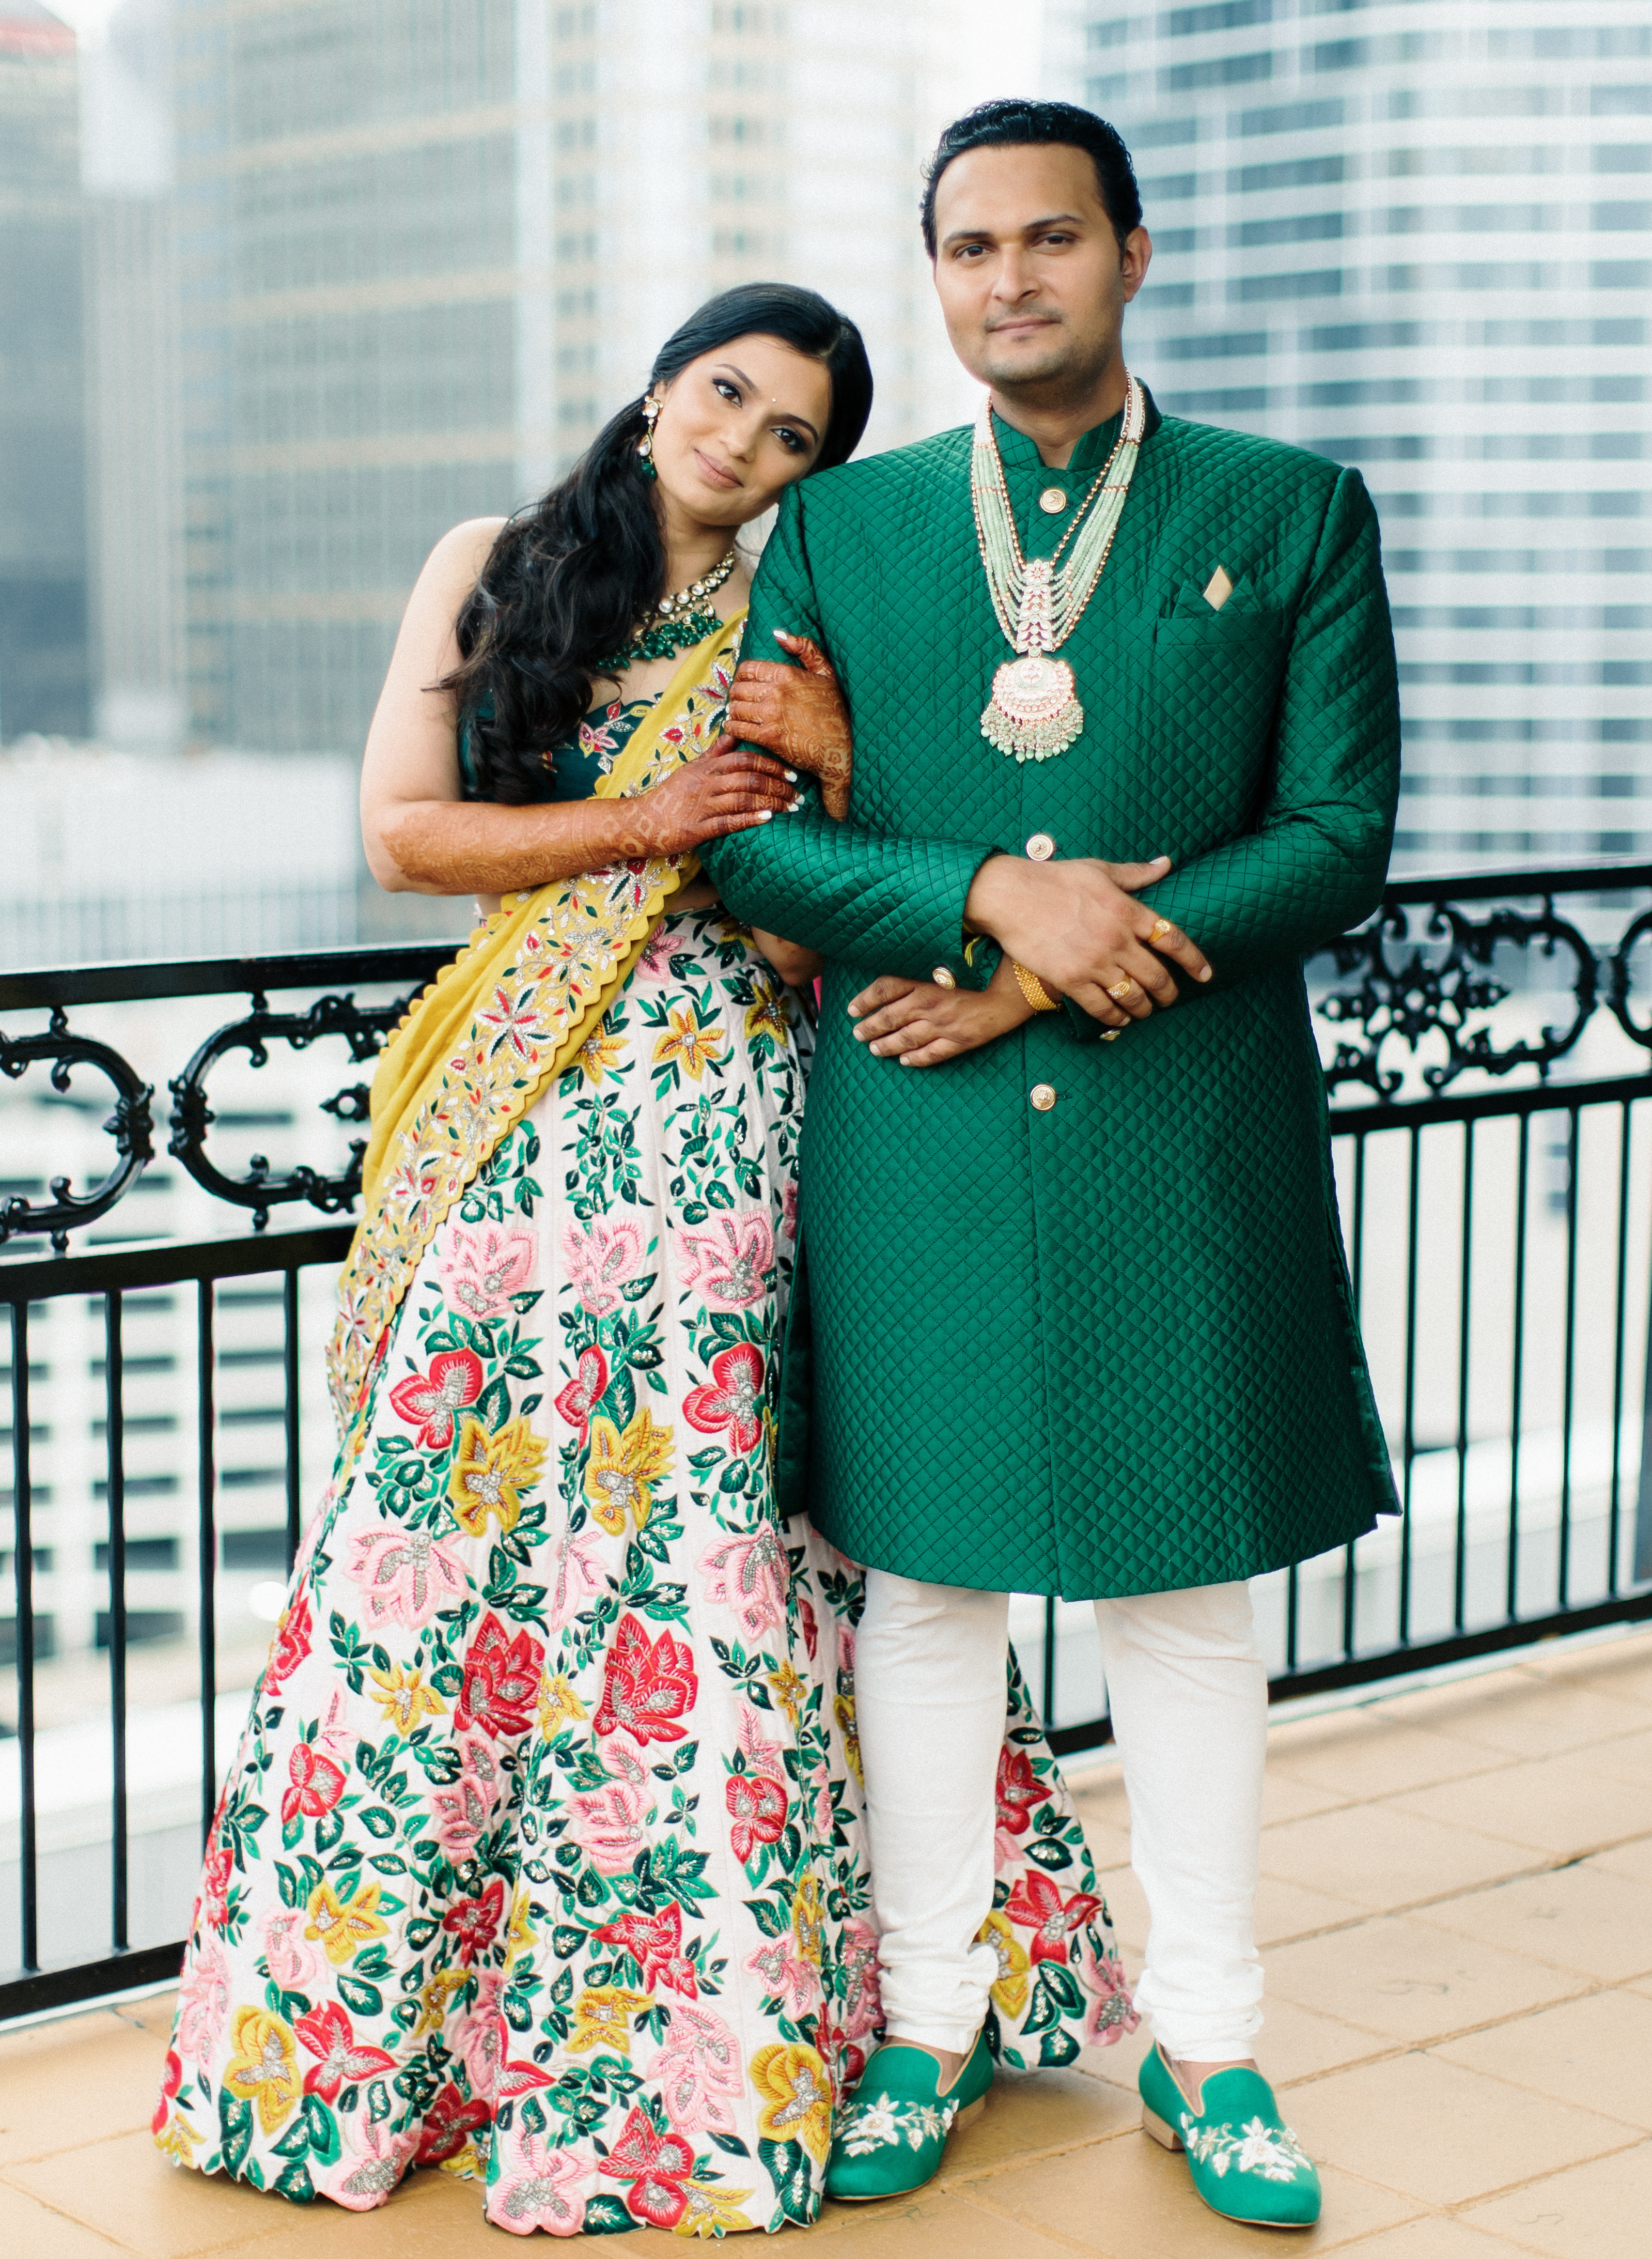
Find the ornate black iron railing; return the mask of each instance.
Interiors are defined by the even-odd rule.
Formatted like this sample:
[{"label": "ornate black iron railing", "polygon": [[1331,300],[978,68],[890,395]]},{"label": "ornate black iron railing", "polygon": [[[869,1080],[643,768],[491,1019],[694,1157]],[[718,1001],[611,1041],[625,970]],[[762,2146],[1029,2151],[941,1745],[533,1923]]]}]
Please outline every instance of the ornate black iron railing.
[{"label": "ornate black iron railing", "polygon": [[[1309,982],[1328,1038],[1333,1135],[1349,1260],[1408,1515],[1342,1553],[1274,1579],[1261,1598],[1277,1653],[1276,1693],[1321,1692],[1652,1611],[1652,1365],[1647,1364],[1652,1244],[1652,864],[1407,881],[1391,887],[1379,916],[1312,960]],[[114,1090],[107,1172],[78,1194],[62,1171],[0,1201],[0,1296],[10,1310],[11,1619],[15,1700],[0,1762],[13,1758],[12,1813],[1,1815],[0,2018],[162,1978],[177,1967],[182,1902],[159,1929],[134,1915],[131,1767],[137,1629],[132,1538],[130,1383],[129,1315],[170,1298],[174,1341],[192,1338],[193,1499],[178,1528],[193,1552],[195,1831],[210,1823],[224,1756],[218,1714],[224,1408],[219,1315],[250,1279],[280,1312],[280,1343],[251,1353],[280,1365],[279,1470],[288,1567],[304,1514],[301,1378],[321,1343],[301,1339],[301,1279],[345,1256],[349,1222],[267,1225],[277,1208],[341,1216],[359,1191],[360,1142],[341,1166],[231,1165],[213,1151],[210,1076],[233,1057],[261,1068],[272,1050],[335,1041],[362,1067],[447,951],[424,946],[0,975],[0,1072],[15,1082],[44,1068],[60,1096],[94,1072]],[[32,1403],[37,1318],[77,1301],[96,1313],[98,1643],[107,1650],[108,1790],[94,1839],[107,1856],[107,1950],[81,1960],[53,1948],[42,1888],[42,1748],[53,1744],[36,1699],[46,1668],[35,1583],[51,1553],[54,1453]],[[249,1008],[203,1039],[174,1077],[168,1152],[232,1224],[250,1210],[252,1229],[153,1240],[117,1228],[153,1157],[153,1083],[105,1039],[74,1030],[70,1015],[94,1007],[243,996]],[[1017,1635],[1060,1749],[1093,1747],[1108,1733],[1081,1615],[1027,1602]],[[365,1121],[366,1087],[353,1080],[317,1104],[339,1124]],[[284,991],[312,1001],[275,1012],[267,1000]],[[102,1910],[80,1907],[82,1935],[103,1927]]]}]

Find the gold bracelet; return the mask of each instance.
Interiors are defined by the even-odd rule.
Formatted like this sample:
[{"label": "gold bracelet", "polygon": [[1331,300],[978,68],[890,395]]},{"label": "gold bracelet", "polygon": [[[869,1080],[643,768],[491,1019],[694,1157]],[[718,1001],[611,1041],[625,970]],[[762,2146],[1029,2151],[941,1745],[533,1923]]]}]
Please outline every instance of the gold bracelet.
[{"label": "gold bracelet", "polygon": [[1011,968],[1015,980],[1027,1001],[1036,1012],[1048,1012],[1060,1008],[1058,1001],[1051,997],[1037,976],[1018,961],[1010,959]]}]

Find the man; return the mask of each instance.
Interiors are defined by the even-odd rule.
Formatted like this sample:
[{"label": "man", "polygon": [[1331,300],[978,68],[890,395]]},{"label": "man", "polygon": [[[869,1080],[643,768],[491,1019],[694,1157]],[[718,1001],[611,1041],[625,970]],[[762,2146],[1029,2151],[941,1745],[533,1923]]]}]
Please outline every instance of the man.
[{"label": "man", "polygon": [[[1065,104],[991,103],[947,129],[930,167],[922,218],[943,311],[959,359],[990,389],[991,423],[848,467],[789,491],[756,583],[746,651],[769,652],[778,631],[811,637],[832,663],[853,719],[852,802],[841,825],[813,805],[703,855],[734,911],[822,951],[829,962],[805,1141],[801,1224],[813,1342],[794,1342],[787,1379],[808,1374],[809,1425],[788,1405],[780,1449],[822,1529],[870,1572],[855,1664],[887,2033],[839,2130],[828,2188],[844,2198],[899,2194],[932,2175],[954,2117],[986,2091],[993,1788],[1010,1590],[1093,1599],[1151,1930],[1136,2001],[1156,2040],[1141,2072],[1145,2129],[1186,2155],[1199,2192],[1231,2218],[1287,2226],[1317,2217],[1319,2185],[1252,2060],[1263,1989],[1252,1929],[1267,1697],[1245,1580],[1353,1539],[1396,1504],[1345,1274],[1301,958],[1378,901],[1398,791],[1397,682],[1373,512],[1356,473],[1264,441],[1164,417],[1126,377],[1121,327],[1151,257],[1128,152],[1100,119]],[[952,1002],[993,977],[1026,999],[1015,1031],[951,1058]],[[736,695],[732,723],[772,716],[781,693],[761,683]]]}]

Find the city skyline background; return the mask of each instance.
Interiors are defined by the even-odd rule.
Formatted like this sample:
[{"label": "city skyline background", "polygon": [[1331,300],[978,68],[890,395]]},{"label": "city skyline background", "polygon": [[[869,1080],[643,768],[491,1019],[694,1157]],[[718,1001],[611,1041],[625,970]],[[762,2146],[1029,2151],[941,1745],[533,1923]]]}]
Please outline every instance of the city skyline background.
[{"label": "city skyline background", "polygon": [[[270,757],[355,766],[406,594],[432,540],[461,517],[516,508],[559,474],[643,377],[662,336],[710,290],[765,274],[815,283],[863,323],[879,388],[866,450],[901,444],[968,417],[977,395],[947,348],[915,221],[922,160],[944,119],[992,91],[1062,95],[1111,117],[1135,152],[1156,259],[1126,331],[1131,359],[1169,410],[1264,432],[1360,467],[1378,503],[1400,649],[1406,761],[1396,869],[1452,869],[1652,852],[1647,288],[1652,287],[1652,32],[1639,0],[1235,0],[1119,12],[1116,0],[885,7],[858,0],[70,0],[0,4],[0,773],[20,852],[0,882],[0,954],[24,961],[231,945],[463,930],[465,906],[376,893],[355,847],[295,869],[348,789],[270,793]],[[261,813],[242,844],[220,823],[204,876],[162,855],[123,855],[133,795],[163,837],[239,795]]]}]

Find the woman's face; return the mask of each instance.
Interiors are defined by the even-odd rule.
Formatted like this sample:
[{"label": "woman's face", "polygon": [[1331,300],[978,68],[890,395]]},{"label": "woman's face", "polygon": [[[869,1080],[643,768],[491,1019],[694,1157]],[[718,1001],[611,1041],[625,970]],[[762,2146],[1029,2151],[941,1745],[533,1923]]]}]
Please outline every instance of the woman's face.
[{"label": "woman's face", "polygon": [[773,504],[786,487],[806,474],[818,454],[831,407],[830,375],[825,366],[766,334],[744,335],[687,365],[666,387],[654,431],[653,460],[665,507],[700,524],[733,528],[755,519]]}]

